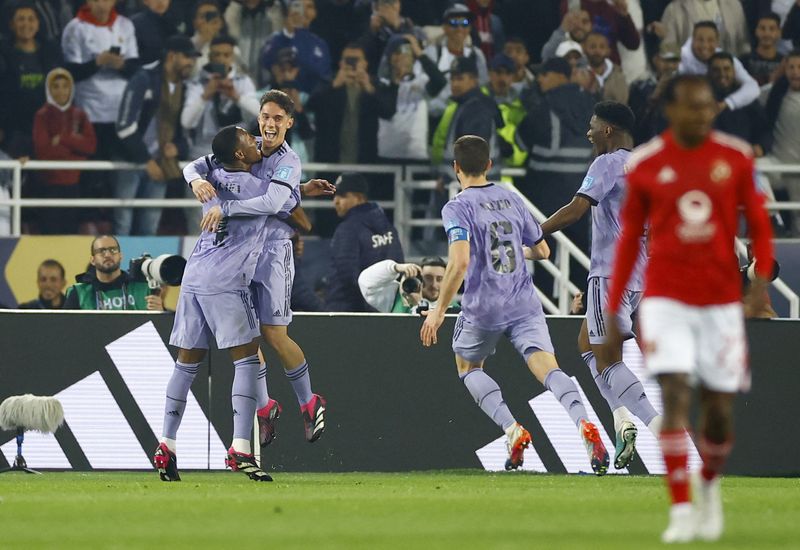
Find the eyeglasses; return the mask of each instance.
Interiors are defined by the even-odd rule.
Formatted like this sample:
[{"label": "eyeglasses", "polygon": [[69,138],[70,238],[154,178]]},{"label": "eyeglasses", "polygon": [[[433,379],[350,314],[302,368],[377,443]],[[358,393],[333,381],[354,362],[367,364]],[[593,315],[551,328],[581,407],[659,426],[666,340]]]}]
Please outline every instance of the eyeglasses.
[{"label": "eyeglasses", "polygon": [[120,248],[116,246],[109,247],[102,247],[95,250],[93,252],[94,255],[104,255],[107,253],[114,255],[118,254],[120,252]]},{"label": "eyeglasses", "polygon": [[448,25],[452,27],[459,27],[466,28],[470,26],[470,20],[467,18],[452,18],[448,20]]}]

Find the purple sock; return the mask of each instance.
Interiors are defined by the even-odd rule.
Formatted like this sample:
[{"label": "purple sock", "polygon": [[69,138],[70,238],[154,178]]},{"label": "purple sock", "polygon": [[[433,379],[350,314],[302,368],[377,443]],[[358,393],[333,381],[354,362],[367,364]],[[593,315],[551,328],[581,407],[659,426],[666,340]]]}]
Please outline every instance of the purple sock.
[{"label": "purple sock", "polygon": [[302,364],[291,370],[286,370],[285,373],[297,397],[299,404],[302,406],[306,404],[311,400],[313,396],[310,379],[309,366],[305,360]]},{"label": "purple sock", "polygon": [[624,362],[620,361],[607,367],[601,375],[621,404],[628,408],[628,410],[648,425],[658,414],[649,401],[640,380],[628,368]]},{"label": "purple sock", "polygon": [[170,439],[175,440],[183,415],[186,406],[187,396],[193,381],[199,369],[199,363],[189,364],[176,362],[173,373],[167,385],[165,409],[162,436]]},{"label": "purple sock", "polygon": [[504,430],[516,422],[502,397],[501,390],[495,381],[487,374],[482,369],[478,368],[469,371],[460,377],[477,404],[494,422]]},{"label": "purple sock", "polygon": [[257,410],[259,410],[266,406],[269,400],[268,390],[266,377],[267,367],[265,363],[260,364],[257,377],[256,392]]},{"label": "purple sock", "polygon": [[586,411],[577,388],[573,381],[560,369],[554,369],[547,374],[543,385],[550,391],[551,391],[568,413],[577,426],[583,421],[588,419]]},{"label": "purple sock", "polygon": [[235,372],[232,389],[233,423],[234,423],[233,438],[250,440],[253,432],[253,424],[256,407],[256,389],[259,366],[259,360],[257,355],[253,355],[234,362]]},{"label": "purple sock", "polygon": [[611,410],[613,411],[623,406],[616,397],[610,386],[606,382],[596,368],[596,359],[592,351],[590,351],[582,354],[582,358],[587,365],[601,394],[607,402]]}]

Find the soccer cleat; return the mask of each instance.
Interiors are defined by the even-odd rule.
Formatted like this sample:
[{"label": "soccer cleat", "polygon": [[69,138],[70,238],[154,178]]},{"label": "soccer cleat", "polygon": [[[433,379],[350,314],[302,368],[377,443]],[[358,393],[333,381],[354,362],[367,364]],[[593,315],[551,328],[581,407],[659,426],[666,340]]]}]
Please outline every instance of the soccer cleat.
[{"label": "soccer cleat", "polygon": [[518,423],[516,423],[507,430],[508,436],[507,445],[509,456],[505,464],[505,469],[511,471],[519,468],[523,465],[524,455],[524,451],[531,443],[531,437],[529,432]]},{"label": "soccer cleat", "polygon": [[692,477],[692,485],[695,507],[696,522],[695,526],[696,532],[696,538],[706,541],[716,541],[721,537],[724,526],[724,521],[719,477],[709,481],[705,481],[698,472],[693,472]]},{"label": "soccer cleat", "polygon": [[259,429],[259,441],[261,448],[268,445],[276,438],[275,428],[277,419],[281,416],[282,409],[280,405],[277,401],[270,399],[265,407],[257,411],[257,417]]},{"label": "soccer cleat", "polygon": [[632,461],[635,455],[636,445],[636,440],[638,431],[635,425],[629,421],[622,422],[619,430],[616,435],[616,439],[614,465],[617,470],[626,468]]},{"label": "soccer cleat", "polygon": [[326,401],[321,395],[313,394],[312,399],[306,404],[300,407],[305,426],[305,436],[308,442],[313,442],[320,438],[325,429],[324,414],[326,406]]},{"label": "soccer cleat", "polygon": [[695,519],[691,504],[686,503],[672,506],[670,510],[670,522],[667,528],[662,534],[661,541],[666,544],[677,543],[685,543],[690,542],[695,539]]},{"label": "soccer cleat", "polygon": [[600,437],[597,427],[592,423],[585,420],[581,422],[580,433],[589,456],[592,469],[596,475],[601,476],[607,473],[609,462],[609,455]]},{"label": "soccer cleat", "polygon": [[181,479],[178,472],[176,454],[169,450],[166,444],[161,442],[154,453],[153,464],[159,473],[161,481],[180,481]]},{"label": "soccer cleat", "polygon": [[238,471],[243,473],[248,476],[251,480],[258,481],[264,481],[269,482],[273,481],[272,477],[257,465],[253,454],[240,453],[235,451],[232,447],[228,451],[225,462],[225,465],[235,472]]}]

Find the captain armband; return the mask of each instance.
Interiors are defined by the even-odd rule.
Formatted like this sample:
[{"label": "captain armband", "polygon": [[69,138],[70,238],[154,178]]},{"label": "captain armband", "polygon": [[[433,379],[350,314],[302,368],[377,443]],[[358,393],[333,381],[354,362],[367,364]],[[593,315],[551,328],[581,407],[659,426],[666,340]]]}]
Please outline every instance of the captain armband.
[{"label": "captain armband", "polygon": [[459,241],[469,241],[469,231],[463,228],[459,227],[451,227],[447,232],[448,240],[449,244]]}]

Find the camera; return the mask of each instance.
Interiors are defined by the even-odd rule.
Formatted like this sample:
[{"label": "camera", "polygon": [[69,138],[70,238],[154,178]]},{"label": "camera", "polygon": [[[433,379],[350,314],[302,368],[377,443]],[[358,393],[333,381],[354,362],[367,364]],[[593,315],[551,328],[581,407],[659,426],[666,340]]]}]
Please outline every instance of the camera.
[{"label": "camera", "polygon": [[109,48],[109,53],[116,55],[120,55],[121,51],[121,48],[118,46],[114,46]]},{"label": "camera", "polygon": [[408,277],[403,280],[401,284],[402,292],[406,294],[420,293],[422,288],[422,283],[420,279],[416,277]]},{"label": "camera", "polygon": [[344,59],[345,64],[354,69],[358,66],[359,58],[355,56],[346,56]]},{"label": "camera", "polygon": [[228,71],[226,65],[219,63],[208,63],[203,66],[203,70],[212,75],[217,75],[223,78],[227,75]]},{"label": "camera", "polygon": [[131,279],[135,281],[146,281],[151,289],[156,289],[163,285],[177,286],[181,284],[182,279],[186,264],[186,260],[179,255],[163,254],[153,259],[148,253],[143,253],[139,258],[131,259],[128,272]]}]

